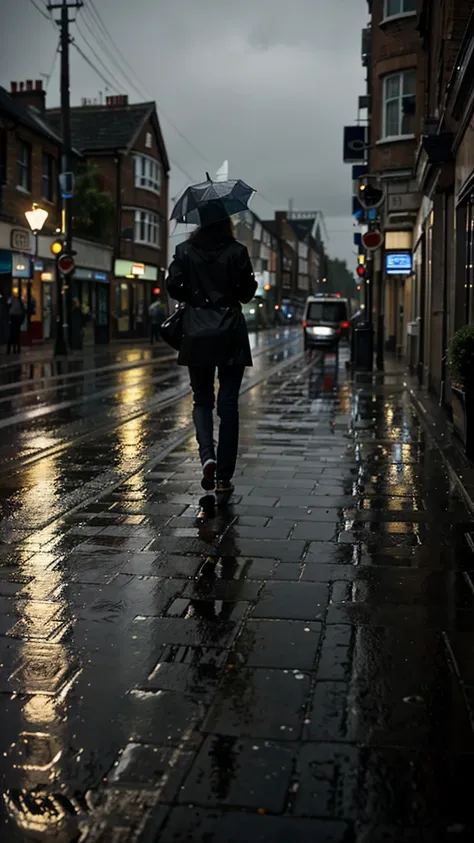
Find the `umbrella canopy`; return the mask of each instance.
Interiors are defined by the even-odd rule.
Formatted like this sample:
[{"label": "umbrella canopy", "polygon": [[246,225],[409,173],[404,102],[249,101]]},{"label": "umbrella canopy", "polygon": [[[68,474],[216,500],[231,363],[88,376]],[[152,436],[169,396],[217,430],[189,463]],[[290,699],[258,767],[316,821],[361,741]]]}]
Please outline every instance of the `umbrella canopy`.
[{"label": "umbrella canopy", "polygon": [[250,199],[256,191],[242,180],[213,181],[209,178],[204,182],[188,187],[184,193],[177,202],[171,214],[171,220],[175,220],[180,223],[203,226],[217,222],[247,209]]}]

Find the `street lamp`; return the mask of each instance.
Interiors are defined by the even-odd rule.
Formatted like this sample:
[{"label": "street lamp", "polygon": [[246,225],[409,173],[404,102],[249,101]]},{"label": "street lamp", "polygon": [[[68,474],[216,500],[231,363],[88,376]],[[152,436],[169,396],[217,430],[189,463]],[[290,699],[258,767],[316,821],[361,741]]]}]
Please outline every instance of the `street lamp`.
[{"label": "street lamp", "polygon": [[[25,216],[35,239],[35,246],[33,266],[33,272],[34,274],[36,260],[38,256],[38,241],[39,235],[49,215],[49,212],[40,207],[34,202],[31,210],[25,212]],[[27,322],[28,336],[29,336],[31,316],[31,279],[29,279],[27,286]]]}]

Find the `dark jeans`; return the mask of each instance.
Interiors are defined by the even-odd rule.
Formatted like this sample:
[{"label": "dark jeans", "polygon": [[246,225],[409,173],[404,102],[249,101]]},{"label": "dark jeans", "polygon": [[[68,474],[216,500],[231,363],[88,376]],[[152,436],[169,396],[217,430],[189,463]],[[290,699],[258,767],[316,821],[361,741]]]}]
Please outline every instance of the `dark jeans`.
[{"label": "dark jeans", "polygon": [[151,323],[150,328],[150,338],[152,345],[154,341],[160,342],[159,341],[161,337],[160,332],[160,327],[159,323]]},{"label": "dark jeans", "polygon": [[[237,457],[239,434],[239,422],[238,401],[244,370],[243,366],[220,366],[218,370],[219,389],[217,401],[217,412],[220,419],[219,438],[217,453],[217,480],[231,481],[234,473]],[[213,434],[213,411],[215,404],[214,386],[216,369],[212,366],[189,366],[190,379],[194,400],[193,417],[202,465],[209,459],[216,459],[216,455]]]}]

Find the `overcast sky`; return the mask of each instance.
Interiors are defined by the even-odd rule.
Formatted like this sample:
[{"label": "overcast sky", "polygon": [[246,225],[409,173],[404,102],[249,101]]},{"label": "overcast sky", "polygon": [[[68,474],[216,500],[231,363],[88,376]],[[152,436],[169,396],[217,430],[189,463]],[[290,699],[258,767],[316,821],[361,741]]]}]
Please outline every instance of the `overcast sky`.
[{"label": "overcast sky", "polygon": [[[75,50],[71,49],[71,101],[76,106],[82,99],[126,91],[132,101],[155,98],[172,167],[170,196],[175,196],[192,180],[202,180],[207,168],[212,174],[228,157],[231,177],[242,177],[258,190],[252,208],[263,218],[272,218],[274,210],[286,208],[291,198],[295,210],[322,210],[329,235],[328,252],[353,264],[350,166],[342,164],[342,128],[357,118],[357,97],[366,90],[360,56],[361,30],[368,20],[367,0],[87,0],[70,32],[97,68],[110,81],[109,88]],[[32,5],[44,10],[48,0],[0,0],[0,30],[6,34],[0,57],[0,84],[9,89],[10,80],[34,79],[51,72],[57,41],[56,29]],[[59,105],[59,63],[57,59],[48,87],[48,105]],[[96,9],[110,36],[131,67],[127,67],[93,20]],[[113,65],[110,54],[119,62]]]}]

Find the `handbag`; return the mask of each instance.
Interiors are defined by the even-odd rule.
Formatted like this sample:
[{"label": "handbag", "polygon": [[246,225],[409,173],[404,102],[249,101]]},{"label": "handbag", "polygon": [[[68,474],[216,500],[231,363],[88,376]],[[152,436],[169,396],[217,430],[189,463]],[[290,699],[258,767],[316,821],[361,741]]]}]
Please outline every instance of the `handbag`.
[{"label": "handbag", "polygon": [[182,343],[183,335],[183,329],[184,305],[182,305],[176,309],[173,314],[166,319],[159,327],[160,336],[169,346],[175,350],[179,351]]},{"label": "handbag", "polygon": [[232,343],[240,326],[241,310],[236,306],[230,306],[223,308],[213,306],[199,307],[189,305],[185,307],[182,328],[183,334],[192,340],[219,339]]}]

